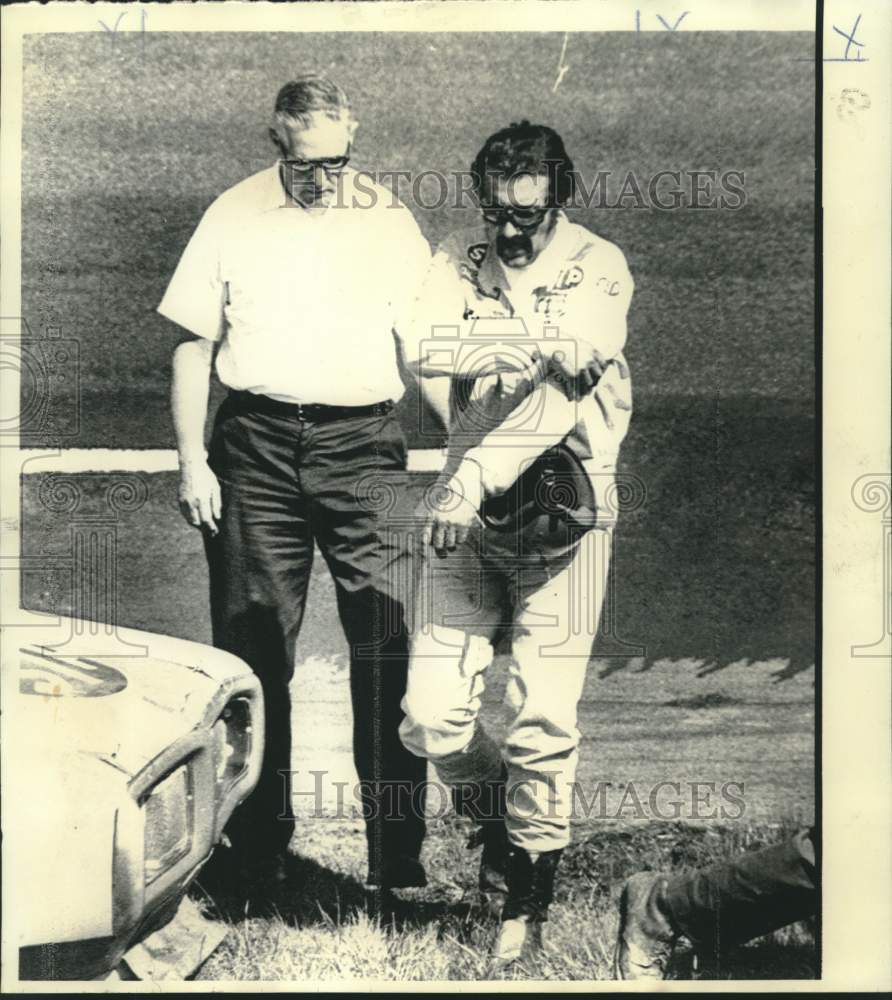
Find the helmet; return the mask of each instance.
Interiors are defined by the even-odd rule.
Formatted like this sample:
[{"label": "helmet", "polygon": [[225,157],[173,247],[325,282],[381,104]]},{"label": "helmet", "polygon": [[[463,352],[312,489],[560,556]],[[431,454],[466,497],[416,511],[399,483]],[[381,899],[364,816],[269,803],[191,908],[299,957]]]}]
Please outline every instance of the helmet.
[{"label": "helmet", "polygon": [[595,496],[590,477],[581,462],[572,450],[562,442],[543,453],[519,476],[507,491],[487,498],[481,506],[480,515],[485,526],[498,531],[516,531],[542,515],[565,522],[572,527],[584,531],[595,526],[597,515]]}]

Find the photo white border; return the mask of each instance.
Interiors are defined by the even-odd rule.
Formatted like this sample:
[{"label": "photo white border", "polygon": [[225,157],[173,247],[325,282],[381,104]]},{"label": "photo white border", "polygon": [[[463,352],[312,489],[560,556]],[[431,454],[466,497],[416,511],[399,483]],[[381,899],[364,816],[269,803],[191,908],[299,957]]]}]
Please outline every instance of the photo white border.
[{"label": "photo white border", "polygon": [[[872,641],[885,611],[882,518],[853,504],[852,487],[863,475],[889,478],[890,467],[890,65],[892,29],[885,0],[828,0],[824,7],[823,55],[835,61],[844,45],[834,26],[850,28],[860,13],[864,59],[823,62],[823,194],[824,218],[823,345],[823,775],[824,861],[822,979],[797,981],[664,982],[659,992],[870,991],[892,988],[892,925],[889,887],[892,883],[892,758],[889,747],[892,695],[892,656],[853,658],[851,646]],[[681,31],[814,31],[816,6],[803,0],[729,0],[670,4],[665,0],[599,0],[593,3],[527,0],[443,0],[439,2],[280,4],[261,3],[123,4],[50,3],[2,7],[2,265],[0,269],[0,316],[20,316],[20,178],[22,39],[26,33],[104,31],[125,13],[147,10],[149,31],[631,31],[639,10],[641,30],[665,31],[655,17],[658,12],[671,24],[689,6]],[[445,984],[386,982],[187,982],[170,985],[180,991],[442,991]],[[3,447],[0,492],[0,553],[8,570],[18,558],[19,476],[23,455]],[[14,914],[7,905],[7,878],[3,891],[3,990],[71,992],[71,983],[17,983]],[[642,992],[642,983],[560,982],[561,992]],[[870,107],[854,117],[838,106],[847,87],[869,94]],[[17,571],[3,573],[3,608],[18,607]],[[447,986],[457,992],[506,991],[506,983],[455,982]],[[6,399],[18,399],[18,372],[5,368],[0,389]],[[556,983],[511,982],[513,991],[555,990]],[[120,991],[161,992],[164,984],[121,983]],[[15,651],[18,636],[5,628],[0,649],[4,657]],[[115,992],[113,983],[79,984],[80,992]],[[19,763],[2,754],[3,778]],[[129,16],[118,30],[132,30],[141,19]],[[11,671],[3,669],[3,695],[8,695]],[[16,806],[6,800],[5,816]]]}]

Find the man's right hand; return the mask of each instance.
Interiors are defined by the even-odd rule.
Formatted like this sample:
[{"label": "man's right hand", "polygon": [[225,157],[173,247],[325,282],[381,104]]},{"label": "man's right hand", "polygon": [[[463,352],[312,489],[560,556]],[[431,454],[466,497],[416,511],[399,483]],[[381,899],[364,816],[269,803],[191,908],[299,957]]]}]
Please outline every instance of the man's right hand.
[{"label": "man's right hand", "polygon": [[219,482],[204,458],[195,460],[180,460],[180,480],[178,496],[180,510],[185,520],[192,526],[198,528],[207,527],[213,536],[219,532],[217,521],[222,515],[222,500]]},{"label": "man's right hand", "polygon": [[589,394],[597,384],[612,359],[606,358],[597,350],[586,342],[578,339],[577,348],[572,357],[562,350],[555,351],[548,360],[549,371],[561,387],[568,399],[572,401],[581,399]]}]

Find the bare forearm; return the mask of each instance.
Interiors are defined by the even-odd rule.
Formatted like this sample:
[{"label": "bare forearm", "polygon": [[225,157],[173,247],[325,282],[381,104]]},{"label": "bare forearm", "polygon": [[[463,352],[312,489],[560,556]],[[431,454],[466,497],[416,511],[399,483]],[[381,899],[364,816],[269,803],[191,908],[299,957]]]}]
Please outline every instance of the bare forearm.
[{"label": "bare forearm", "polygon": [[218,531],[218,521],[222,513],[222,501],[219,483],[207,462],[204,444],[204,428],[207,416],[210,374],[214,345],[211,341],[199,339],[182,342],[174,351],[171,399],[173,420],[179,457],[180,479],[178,494],[180,509],[187,522],[195,527],[204,527],[214,534]]},{"label": "bare forearm", "polygon": [[173,361],[171,395],[172,416],[178,453],[181,464],[205,458],[204,432],[208,408],[210,374],[214,345],[211,341],[196,338],[179,344],[174,352]]}]

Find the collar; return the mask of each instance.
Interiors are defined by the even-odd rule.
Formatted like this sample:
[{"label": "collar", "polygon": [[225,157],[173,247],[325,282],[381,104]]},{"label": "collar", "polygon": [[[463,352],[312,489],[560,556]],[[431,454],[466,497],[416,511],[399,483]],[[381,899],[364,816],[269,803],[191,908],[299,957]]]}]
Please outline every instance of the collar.
[{"label": "collar", "polygon": [[[280,174],[281,159],[277,159],[271,167],[261,172],[261,181],[258,193],[258,211],[263,213],[278,209],[298,209],[302,207],[291,202],[290,197],[283,186]],[[352,180],[354,171],[347,167],[341,175],[343,181]],[[319,215],[325,215],[328,210],[310,214]]]},{"label": "collar", "polygon": [[280,178],[280,166],[281,160],[276,160],[274,164],[262,173],[262,179],[258,194],[258,209],[261,213],[281,208],[289,207],[288,198]]},{"label": "collar", "polygon": [[499,298],[501,289],[505,283],[501,266],[494,248],[490,246],[478,271],[477,280],[478,285],[484,295],[495,299]]}]

